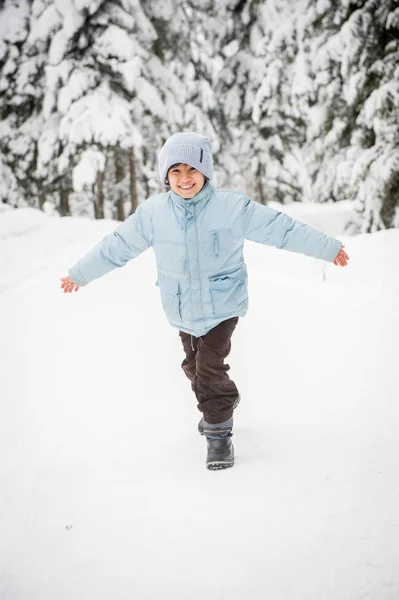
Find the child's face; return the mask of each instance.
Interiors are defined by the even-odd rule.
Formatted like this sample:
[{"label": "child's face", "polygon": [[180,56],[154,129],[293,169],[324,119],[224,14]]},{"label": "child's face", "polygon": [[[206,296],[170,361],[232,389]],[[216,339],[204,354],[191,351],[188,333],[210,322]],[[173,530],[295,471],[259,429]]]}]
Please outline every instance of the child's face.
[{"label": "child's face", "polygon": [[204,185],[205,179],[204,175],[194,168],[187,164],[181,163],[182,164],[175,165],[170,168],[167,175],[167,180],[172,190],[184,199],[189,199],[196,195],[201,190]]}]

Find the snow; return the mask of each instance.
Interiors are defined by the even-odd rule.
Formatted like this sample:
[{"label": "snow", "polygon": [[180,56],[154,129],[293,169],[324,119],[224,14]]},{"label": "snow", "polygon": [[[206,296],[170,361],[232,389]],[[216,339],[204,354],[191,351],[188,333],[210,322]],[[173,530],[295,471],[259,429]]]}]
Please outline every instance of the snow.
[{"label": "snow", "polygon": [[14,195],[18,193],[16,180],[15,175],[11,169],[3,162],[0,155],[0,210],[6,210],[10,207],[6,205],[8,204],[3,204],[3,200],[11,203],[14,199]]},{"label": "snow", "polygon": [[[52,3],[40,13],[38,13],[37,18],[32,18],[31,28],[27,40],[29,45],[33,46],[40,40],[45,40],[51,34],[56,32],[60,25],[60,15],[56,8]],[[33,10],[33,16],[36,16]]]},{"label": "snow", "polygon": [[151,251],[70,296],[58,287],[69,266],[117,225],[114,221],[51,217],[31,208],[0,212],[0,362],[3,371],[0,386],[0,596],[2,600],[149,599],[209,600],[230,599],[313,600],[393,600],[399,597],[399,528],[397,457],[399,452],[396,349],[399,330],[399,230],[391,230],[349,238],[340,233],[350,214],[350,204],[334,205],[287,205],[283,210],[342,239],[352,260],[345,270],[310,258],[250,243],[246,247],[250,292],[250,313],[237,326],[228,362],[243,399],[235,414],[235,468],[213,473],[205,468],[205,442],[195,430],[200,416],[188,382],[180,368],[182,351],[177,331],[168,326],[159,301],[154,257]]},{"label": "snow", "polygon": [[[79,11],[83,11],[87,10],[90,15],[94,14],[99,8],[101,4],[102,0],[74,0],[76,7]],[[61,3],[64,0],[59,0],[57,1]]]},{"label": "snow", "polygon": [[104,82],[97,88],[71,104],[68,110],[61,120],[60,127],[60,137],[64,140],[76,145],[95,142],[105,147],[116,144],[120,141],[126,142],[135,135],[135,129],[131,120],[129,102],[111,91],[108,84]]},{"label": "snow", "polygon": [[[95,87],[96,77],[92,70],[79,68],[74,69],[66,83],[59,91],[58,104],[58,109],[61,114],[65,114],[73,103],[76,100],[82,97],[87,93],[89,89]],[[50,71],[50,78],[54,76]]]},{"label": "snow", "polygon": [[367,122],[371,121],[376,115],[380,114],[383,110],[392,105],[397,109],[399,105],[399,101],[398,97],[399,93],[399,87],[398,82],[393,81],[389,81],[373,91],[365,102],[363,110],[364,112],[364,117]]},{"label": "snow", "polygon": [[107,58],[112,57],[117,57],[119,60],[124,61],[133,60],[137,52],[137,42],[133,39],[129,33],[121,28],[114,25],[109,25],[107,29],[96,40],[94,51],[103,57]]},{"label": "snow", "polygon": [[136,77],[135,85],[137,97],[139,98],[143,105],[147,110],[151,110],[153,114],[161,118],[165,111],[165,107],[161,97],[158,89],[148,81],[142,77]]},{"label": "snow", "polygon": [[354,105],[357,100],[360,90],[363,89],[366,81],[366,73],[360,71],[350,76],[344,85],[343,90],[344,95],[345,99],[349,106]]},{"label": "snow", "polygon": [[81,191],[87,188],[91,189],[96,180],[97,174],[104,171],[106,159],[103,153],[96,150],[90,149],[83,152],[80,160],[73,170],[73,187],[74,191]]},{"label": "snow", "polygon": [[221,51],[223,55],[227,58],[231,57],[239,51],[240,45],[239,41],[235,39],[234,39],[223,47]]},{"label": "snow", "polygon": [[43,131],[38,141],[38,159],[37,161],[38,169],[39,174],[51,160],[57,152],[59,146],[58,141],[57,129],[54,125],[55,118],[53,114],[46,123],[46,127]]},{"label": "snow", "polygon": [[395,29],[399,28],[399,7],[395,9],[388,16],[386,25],[387,29]]},{"label": "snow", "polygon": [[150,19],[146,16],[138,1],[139,0],[122,0],[122,5],[128,13],[134,14],[137,24],[137,28],[141,36],[146,40],[151,40],[152,42],[157,39],[158,35],[156,30]]},{"label": "snow", "polygon": [[117,65],[116,70],[120,72],[123,76],[126,89],[130,92],[133,92],[135,89],[137,79],[140,75],[142,68],[142,60],[139,56],[135,56],[133,59]]},{"label": "snow", "polygon": [[52,39],[48,53],[48,60],[50,65],[58,65],[62,60],[67,52],[68,42],[69,41],[66,35],[64,30],[58,30]]},{"label": "snow", "polygon": [[28,5],[25,3],[15,3],[15,5],[9,5],[3,8],[2,9],[2,13],[0,21],[0,40],[13,43],[20,43],[26,38],[27,28],[27,24],[29,13]]}]

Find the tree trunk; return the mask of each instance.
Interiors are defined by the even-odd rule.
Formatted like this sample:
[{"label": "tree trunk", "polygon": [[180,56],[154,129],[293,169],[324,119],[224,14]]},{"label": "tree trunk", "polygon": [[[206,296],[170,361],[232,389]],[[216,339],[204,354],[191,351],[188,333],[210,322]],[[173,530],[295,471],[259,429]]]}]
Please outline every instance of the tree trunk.
[{"label": "tree trunk", "polygon": [[130,192],[131,204],[130,215],[133,214],[138,206],[137,182],[135,161],[134,150],[132,147],[129,152],[129,162],[130,184]]},{"label": "tree trunk", "polygon": [[262,180],[262,175],[261,164],[259,163],[258,165],[256,177],[256,188],[258,199],[258,200],[261,204],[266,205],[266,199],[264,195],[263,185]]},{"label": "tree trunk", "polygon": [[[148,177],[144,176],[145,196],[148,199],[151,195],[151,191],[149,185],[149,181]],[[152,160],[148,157],[148,152],[145,146],[143,148],[143,155],[144,163],[146,164]]]},{"label": "tree trunk", "polygon": [[96,219],[104,219],[104,171],[97,171],[95,191],[93,201],[94,199],[94,213]]},{"label": "tree trunk", "polygon": [[149,185],[149,181],[147,177],[145,177],[145,184],[144,182],[146,194],[146,198],[149,198],[151,195],[151,191]]},{"label": "tree trunk", "polygon": [[38,201],[38,206],[40,210],[43,210],[43,207],[46,200],[45,189],[42,184],[42,181],[41,181],[39,182],[38,183],[38,195],[37,193]]},{"label": "tree trunk", "polygon": [[125,221],[124,196],[123,191],[119,185],[123,180],[125,176],[125,153],[120,150],[116,150],[114,157],[115,163],[115,175],[117,187],[117,197],[115,205],[115,218],[120,221]]},{"label": "tree trunk", "polygon": [[59,195],[60,195],[59,214],[62,216],[68,216],[72,213],[70,213],[69,200],[69,190],[65,189],[61,189]]},{"label": "tree trunk", "polygon": [[394,171],[389,179],[384,188],[384,196],[380,213],[381,221],[386,229],[394,227],[394,222],[396,211],[399,205],[399,173]]}]

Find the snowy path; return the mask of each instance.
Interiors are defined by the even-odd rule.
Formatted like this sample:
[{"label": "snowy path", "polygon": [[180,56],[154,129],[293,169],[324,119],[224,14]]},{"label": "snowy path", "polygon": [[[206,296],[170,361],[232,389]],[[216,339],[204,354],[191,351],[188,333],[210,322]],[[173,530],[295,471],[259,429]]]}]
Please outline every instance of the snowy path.
[{"label": "snowy path", "polygon": [[153,256],[149,252],[70,297],[58,289],[58,279],[78,257],[112,227],[112,223],[65,219],[53,220],[32,211],[0,214],[0,363],[2,367],[0,417],[0,600],[202,599],[305,600],[396,600],[399,596],[399,435],[396,346],[399,332],[398,265],[399,232],[388,232],[346,240],[352,266],[343,270],[304,257],[249,244],[246,253],[250,276],[250,312],[235,331],[229,364],[243,399],[235,417],[236,466],[220,473],[205,470],[205,442],[195,431],[199,415],[188,383],[179,367],[182,357],[178,333],[168,326],[160,308]]}]

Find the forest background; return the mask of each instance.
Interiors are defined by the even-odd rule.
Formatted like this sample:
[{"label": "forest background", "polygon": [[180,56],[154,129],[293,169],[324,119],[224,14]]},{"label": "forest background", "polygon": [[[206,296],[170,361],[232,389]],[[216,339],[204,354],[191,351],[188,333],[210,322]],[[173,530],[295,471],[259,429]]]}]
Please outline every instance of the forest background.
[{"label": "forest background", "polygon": [[146,197],[163,191],[157,173],[157,153],[168,136],[179,131],[200,131],[213,137],[216,168],[215,185],[244,191],[260,203],[320,202],[355,201],[355,214],[347,228],[348,233],[370,232],[399,226],[399,5],[393,0],[150,0],[0,0],[0,208],[32,206],[53,214],[124,220]]}]

